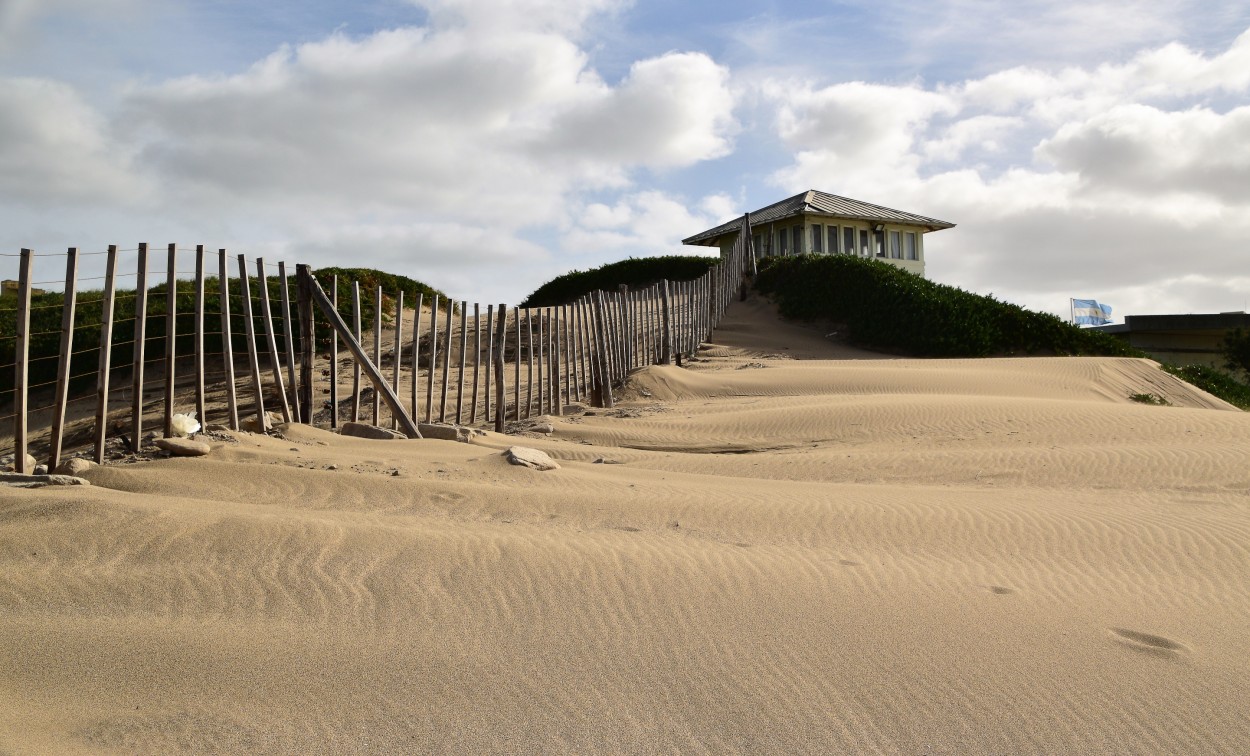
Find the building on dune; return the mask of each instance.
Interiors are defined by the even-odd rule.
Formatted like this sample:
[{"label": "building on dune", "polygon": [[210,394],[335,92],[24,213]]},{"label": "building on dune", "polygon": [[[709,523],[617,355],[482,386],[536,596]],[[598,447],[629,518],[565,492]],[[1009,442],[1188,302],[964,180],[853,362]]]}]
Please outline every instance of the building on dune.
[{"label": "building on dune", "polygon": [[1117,337],[1161,362],[1183,365],[1194,364],[1223,367],[1224,361],[1219,344],[1235,329],[1250,329],[1250,315],[1244,312],[1229,312],[1214,314],[1127,315],[1122,324],[1103,325],[1092,328]]},{"label": "building on dune", "polygon": [[[924,234],[954,227],[953,223],[814,190],[810,190],[752,212],[747,215],[752,231],[752,239],[757,256],[812,254],[847,254],[878,259],[924,276]],[[685,245],[719,247],[722,255],[728,255],[742,227],[742,217],[731,221],[682,240]]]}]

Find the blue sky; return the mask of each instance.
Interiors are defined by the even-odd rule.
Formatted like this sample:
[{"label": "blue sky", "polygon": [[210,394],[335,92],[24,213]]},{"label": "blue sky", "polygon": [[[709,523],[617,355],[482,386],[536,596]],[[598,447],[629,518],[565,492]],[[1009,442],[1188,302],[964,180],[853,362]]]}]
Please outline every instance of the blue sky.
[{"label": "blue sky", "polygon": [[177,242],[320,265],[369,265],[413,276],[467,300],[515,302],[554,274],[622,258],[682,251],[680,238],[810,187],[957,222],[927,238],[928,277],[1042,310],[1066,312],[1067,297],[1099,298],[1123,314],[1241,310],[1250,295],[1250,8],[1243,0],[1096,0],[1079,4],[1046,0],[851,0],[779,3],[594,0],[396,0],[277,2],[158,0],[0,0],[0,251]]}]

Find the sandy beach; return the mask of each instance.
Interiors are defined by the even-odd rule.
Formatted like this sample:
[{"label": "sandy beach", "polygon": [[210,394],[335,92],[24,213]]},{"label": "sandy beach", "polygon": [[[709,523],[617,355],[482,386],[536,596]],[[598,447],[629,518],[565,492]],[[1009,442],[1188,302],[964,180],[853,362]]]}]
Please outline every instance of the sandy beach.
[{"label": "sandy beach", "polygon": [[[1246,753],[1250,737],[1250,416],[1138,360],[1109,358],[897,359],[848,347],[816,329],[778,321],[764,301],[737,304],[694,363],[638,370],[620,394],[618,408],[549,418],[555,432],[483,436],[475,443],[361,440],[292,424],[281,438],[239,432],[201,459],[168,459],[91,469],[89,487],[0,491],[0,753],[1172,753]],[[500,453],[517,443],[545,451],[563,467],[542,472],[509,465]],[[1133,393],[1156,393],[1172,406],[1135,404]]]}]

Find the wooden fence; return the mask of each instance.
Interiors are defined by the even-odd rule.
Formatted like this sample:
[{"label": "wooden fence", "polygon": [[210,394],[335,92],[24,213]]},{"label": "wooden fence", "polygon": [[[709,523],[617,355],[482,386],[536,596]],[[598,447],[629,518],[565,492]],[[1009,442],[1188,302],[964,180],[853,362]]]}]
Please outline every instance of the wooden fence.
[{"label": "wooden fence", "polygon": [[[27,473],[27,451],[36,451],[51,470],[72,450],[92,449],[95,461],[103,462],[108,440],[138,452],[148,434],[171,435],[174,413],[194,411],[201,424],[218,423],[233,430],[262,427],[268,411],[287,421],[336,427],[343,421],[363,421],[419,436],[419,423],[491,424],[501,432],[507,421],[562,414],[572,402],[612,407],[614,390],[637,366],[680,362],[708,338],[754,265],[746,220],[735,249],[698,279],[596,292],[556,307],[521,308],[420,295],[405,303],[403,292],[361,291],[359,282],[350,282],[351,301],[338,301],[339,281],[322,281],[306,266],[298,265],[292,276],[285,264],[168,244],[163,267],[152,274],[150,247],[45,255],[21,250],[15,290],[0,299],[0,429],[12,427],[12,437],[0,436],[0,455],[13,454],[16,470]],[[102,275],[79,279],[79,263],[87,254],[102,257]],[[101,289],[78,293],[80,282],[102,281]],[[63,264],[64,279],[36,280],[37,275],[59,275]],[[60,285],[61,292],[41,293],[40,286]]]}]

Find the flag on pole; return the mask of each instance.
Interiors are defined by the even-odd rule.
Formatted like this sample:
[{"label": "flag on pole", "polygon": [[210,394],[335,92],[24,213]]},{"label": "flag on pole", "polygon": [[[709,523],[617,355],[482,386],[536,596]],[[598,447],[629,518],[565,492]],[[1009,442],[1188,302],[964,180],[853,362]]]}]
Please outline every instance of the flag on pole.
[{"label": "flag on pole", "polygon": [[1079,325],[1103,325],[1111,322],[1112,307],[1089,299],[1071,299],[1072,323]]}]

